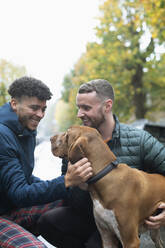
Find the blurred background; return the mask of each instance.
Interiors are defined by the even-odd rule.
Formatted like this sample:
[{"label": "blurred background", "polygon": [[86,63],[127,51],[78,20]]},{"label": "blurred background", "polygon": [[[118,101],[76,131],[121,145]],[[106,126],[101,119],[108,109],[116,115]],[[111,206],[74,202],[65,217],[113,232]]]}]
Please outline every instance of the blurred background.
[{"label": "blurred background", "polygon": [[[111,82],[115,91],[115,98],[114,111],[121,121],[149,131],[163,143],[165,143],[165,68],[165,0],[70,0],[4,0],[0,0],[0,28],[1,32],[0,45],[0,106],[10,100],[7,91],[10,84],[17,78],[25,75],[35,77],[41,80],[49,86],[53,94],[53,98],[48,103],[48,108],[45,116],[38,128],[37,143],[35,154],[36,164],[34,174],[44,179],[50,179],[56,175],[60,175],[61,159],[53,157],[50,150],[50,137],[57,132],[64,131],[71,125],[80,123],[76,116],[75,97],[80,84],[96,78],[104,78]],[[147,245],[144,247],[152,247],[151,244]]]}]

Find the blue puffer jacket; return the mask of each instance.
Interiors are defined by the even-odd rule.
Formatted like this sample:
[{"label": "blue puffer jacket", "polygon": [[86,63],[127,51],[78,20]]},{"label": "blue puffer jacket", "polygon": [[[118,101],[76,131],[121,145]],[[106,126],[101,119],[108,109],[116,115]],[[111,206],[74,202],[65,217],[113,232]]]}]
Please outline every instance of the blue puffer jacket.
[{"label": "blue puffer jacket", "polygon": [[[128,164],[130,167],[135,168],[151,173],[157,173],[165,175],[165,146],[156,139],[146,131],[134,128],[128,125],[123,124],[119,123],[118,119],[114,116],[116,124],[112,135],[112,139],[108,143],[108,145],[117,158],[118,162]],[[92,203],[88,192],[84,191],[77,187],[72,187],[69,191],[67,202],[66,204],[73,206],[74,209],[82,214],[86,214],[91,216],[92,212]],[[63,158],[62,174],[65,174],[67,169],[67,161]]]},{"label": "blue puffer jacket", "polygon": [[34,166],[34,157],[35,141],[36,131],[30,131],[27,129],[23,129],[20,123],[16,114],[12,109],[9,102],[0,108],[0,215],[14,208],[19,207],[23,207],[42,204],[57,200],[66,197],[67,191],[64,184],[64,176],[61,176],[55,179],[51,180],[43,181],[38,178],[33,176],[32,173]]}]

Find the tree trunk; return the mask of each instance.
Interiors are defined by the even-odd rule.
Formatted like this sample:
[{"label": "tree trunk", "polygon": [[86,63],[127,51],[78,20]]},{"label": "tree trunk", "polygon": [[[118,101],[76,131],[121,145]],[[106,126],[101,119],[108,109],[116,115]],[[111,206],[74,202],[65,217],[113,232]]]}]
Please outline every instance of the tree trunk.
[{"label": "tree trunk", "polygon": [[136,119],[141,119],[145,118],[145,115],[147,111],[147,109],[145,105],[146,103],[146,94],[147,93],[143,92],[143,69],[142,65],[138,64],[136,67],[136,71],[132,78],[132,82],[131,83],[133,87],[134,93],[133,99],[133,103],[135,107],[135,113]]}]

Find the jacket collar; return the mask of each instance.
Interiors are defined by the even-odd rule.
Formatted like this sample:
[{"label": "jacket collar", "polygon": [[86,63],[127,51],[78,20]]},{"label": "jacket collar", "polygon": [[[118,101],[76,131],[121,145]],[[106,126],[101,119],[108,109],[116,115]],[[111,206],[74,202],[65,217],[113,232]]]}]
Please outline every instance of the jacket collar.
[{"label": "jacket collar", "polygon": [[120,136],[120,124],[118,119],[116,115],[113,115],[115,122],[115,127],[112,133],[112,139],[117,138],[121,137]]}]

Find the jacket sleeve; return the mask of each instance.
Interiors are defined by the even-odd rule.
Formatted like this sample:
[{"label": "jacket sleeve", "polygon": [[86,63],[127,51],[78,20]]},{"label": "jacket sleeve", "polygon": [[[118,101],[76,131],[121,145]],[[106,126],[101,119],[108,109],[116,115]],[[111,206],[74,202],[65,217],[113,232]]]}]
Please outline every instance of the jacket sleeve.
[{"label": "jacket sleeve", "polygon": [[31,184],[32,183],[41,182],[42,180],[40,178],[33,175],[30,177]]},{"label": "jacket sleeve", "polygon": [[17,145],[13,137],[5,133],[1,132],[0,135],[0,184],[1,188],[0,191],[4,192],[6,196],[13,205],[17,207],[23,207],[42,204],[61,199],[66,197],[67,193],[64,182],[64,176],[61,176],[52,180],[45,180],[47,181],[40,180],[36,180],[31,185],[27,180],[23,171],[19,158],[19,154],[17,149]]},{"label": "jacket sleeve", "polygon": [[141,141],[141,150],[142,158],[144,166],[144,170],[150,173],[157,173],[165,175],[165,146],[161,143],[155,138],[150,134],[148,132],[144,131],[143,134]]},{"label": "jacket sleeve", "polygon": [[[73,187],[70,187],[68,190],[68,194],[64,204],[68,206],[71,206],[74,210],[82,215],[82,214],[90,216],[92,216],[93,210],[93,206],[91,198],[88,191],[85,191],[81,189],[77,186]],[[63,159],[62,162],[62,175],[65,175],[67,170],[68,165],[68,161],[65,159]]]}]

